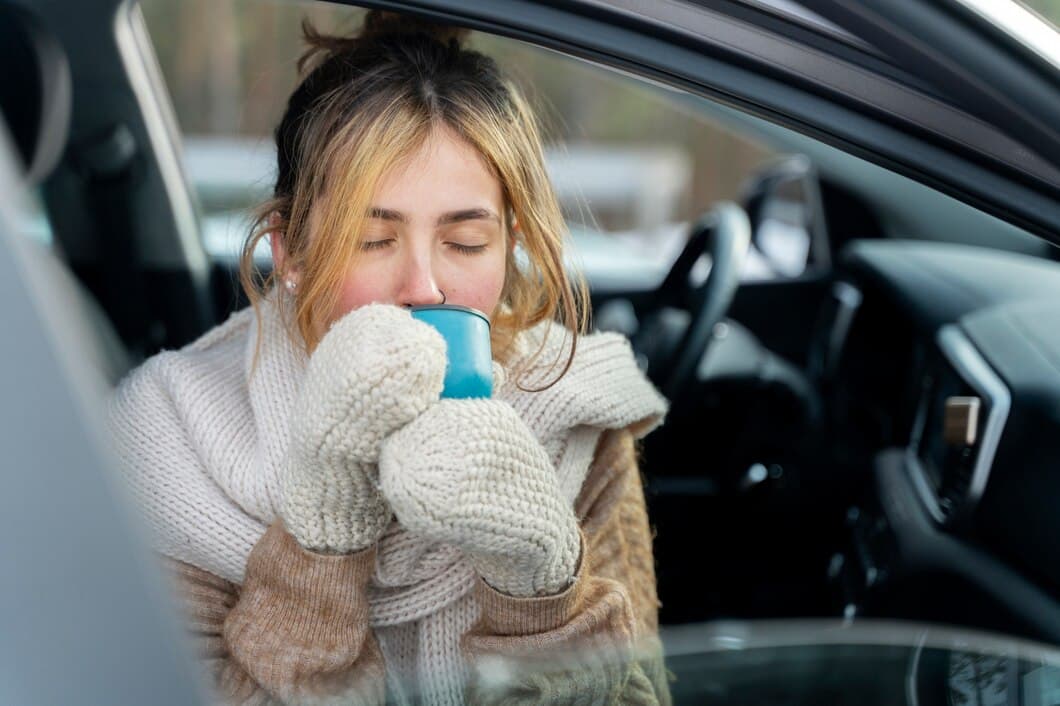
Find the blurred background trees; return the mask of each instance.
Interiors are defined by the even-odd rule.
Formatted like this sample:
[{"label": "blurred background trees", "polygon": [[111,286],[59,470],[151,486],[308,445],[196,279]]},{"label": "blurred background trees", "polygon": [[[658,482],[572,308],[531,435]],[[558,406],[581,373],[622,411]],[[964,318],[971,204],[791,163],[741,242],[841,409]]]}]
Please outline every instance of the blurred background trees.
[{"label": "blurred background trees", "polygon": [[[268,138],[281,116],[285,100],[297,83],[295,64],[302,51],[300,23],[306,17],[319,29],[344,34],[356,32],[365,11],[341,5],[253,0],[145,0],[140,4],[184,135]],[[769,150],[682,106],[666,92],[604,69],[520,42],[475,33],[469,45],[491,55],[523,89],[542,117],[550,141],[555,145],[592,146],[592,150],[636,155],[638,150],[677,155],[688,162],[687,186],[670,219],[688,220],[716,199],[737,197],[744,179],[755,167],[771,156]],[[607,221],[606,213],[592,216]]]}]

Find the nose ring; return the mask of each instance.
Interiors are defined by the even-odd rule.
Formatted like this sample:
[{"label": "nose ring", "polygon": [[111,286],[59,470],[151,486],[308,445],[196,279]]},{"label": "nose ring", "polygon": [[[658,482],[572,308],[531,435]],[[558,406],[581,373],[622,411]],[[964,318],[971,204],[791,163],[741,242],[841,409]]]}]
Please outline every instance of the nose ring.
[{"label": "nose ring", "polygon": [[442,295],[442,299],[441,304],[445,304],[446,302],[446,296],[444,292],[445,291],[439,290]]}]

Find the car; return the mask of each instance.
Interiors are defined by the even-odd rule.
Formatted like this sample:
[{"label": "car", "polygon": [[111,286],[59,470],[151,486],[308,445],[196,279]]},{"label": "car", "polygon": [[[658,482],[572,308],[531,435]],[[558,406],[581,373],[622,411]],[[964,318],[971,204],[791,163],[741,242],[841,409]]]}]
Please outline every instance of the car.
[{"label": "car", "polygon": [[[607,105],[602,114],[649,134],[687,135],[695,189],[653,223],[571,223],[590,284],[595,328],[627,334],[642,366],[672,405],[665,425],[644,440],[641,457],[655,550],[663,638],[678,702],[758,703],[797,702],[880,703],[1055,703],[1060,639],[1060,477],[1055,472],[1060,414],[1060,34],[1048,21],[1010,0],[848,2],[844,0],[550,0],[366,0],[358,2],[470,27],[495,52],[531,52],[549,67],[537,80],[574,80],[579,96],[616,83],[651,93],[645,120]],[[221,19],[202,30],[196,12],[308,12],[324,5],[245,1],[207,6],[183,0],[145,2],[0,1],[0,49],[7,67],[0,89],[0,231],[10,257],[0,260],[0,290],[6,305],[1,433],[9,486],[0,494],[2,697],[17,703],[193,703],[201,698],[176,617],[117,476],[99,422],[106,393],[131,367],[159,350],[183,346],[242,306],[231,259],[207,250],[200,199],[191,189],[181,127],[199,118],[181,112],[172,56],[220,61]],[[174,49],[180,27],[197,35],[201,57]],[[246,95],[220,95],[218,104],[236,115]],[[721,187],[695,171],[704,163],[728,180]],[[192,7],[183,26],[158,8]],[[731,151],[718,135],[732,135],[757,148]]]}]

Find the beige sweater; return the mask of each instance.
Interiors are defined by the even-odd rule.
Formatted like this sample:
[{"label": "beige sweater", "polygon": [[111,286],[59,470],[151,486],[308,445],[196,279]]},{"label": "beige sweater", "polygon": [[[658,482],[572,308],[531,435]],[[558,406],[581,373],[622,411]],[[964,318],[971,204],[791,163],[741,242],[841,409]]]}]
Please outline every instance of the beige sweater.
[{"label": "beige sweater", "polygon": [[[259,332],[252,311],[242,311],[186,348],[156,355],[121,383],[111,404],[110,423],[133,497],[148,523],[156,549],[178,570],[180,592],[189,603],[195,632],[204,637],[221,690],[232,701],[272,698],[291,703],[329,702],[322,694],[379,695],[405,703],[408,684],[423,686],[427,703],[460,703],[472,692],[479,701],[486,683],[497,693],[512,693],[504,674],[528,680],[526,665],[562,654],[560,647],[578,644],[582,659],[592,654],[596,678],[589,680],[568,675],[567,684],[610,698],[614,689],[666,700],[661,681],[639,668],[616,672],[603,669],[599,654],[628,655],[636,639],[654,636],[656,610],[650,541],[633,442],[660,422],[666,403],[636,369],[627,341],[610,333],[581,338],[574,364],[558,383],[539,393],[524,392],[509,379],[494,395],[512,405],[542,444],[556,469],[560,490],[582,520],[582,560],[576,582],[560,596],[522,601],[495,593],[478,579],[467,558],[450,546],[416,536],[395,523],[375,548],[348,557],[316,556],[301,549],[278,523],[279,479],[290,434],[290,414],[305,368],[304,355],[293,345],[275,307],[265,305]],[[535,330],[525,334],[521,350],[508,363],[526,385],[535,386],[555,378],[551,364],[563,341]],[[539,359],[527,356],[543,343],[547,348]],[[534,687],[553,693],[555,680]],[[519,667],[509,669],[508,658],[516,653]]]},{"label": "beige sweater", "polygon": [[[557,596],[527,599],[505,596],[479,581],[475,594],[481,608],[480,618],[464,638],[461,645],[474,669],[467,690],[468,703],[581,703],[664,704],[671,702],[657,632],[657,600],[650,533],[632,437],[628,432],[606,432],[576,505],[584,537],[582,565],[574,585]],[[252,551],[242,587],[180,561],[168,560],[196,642],[217,689],[227,702],[240,704],[311,703],[383,704],[385,687],[382,653],[368,625],[365,589],[373,570],[375,548],[347,556],[326,556],[304,551],[279,524],[273,524]],[[507,681],[490,675],[497,673],[512,675]]]}]

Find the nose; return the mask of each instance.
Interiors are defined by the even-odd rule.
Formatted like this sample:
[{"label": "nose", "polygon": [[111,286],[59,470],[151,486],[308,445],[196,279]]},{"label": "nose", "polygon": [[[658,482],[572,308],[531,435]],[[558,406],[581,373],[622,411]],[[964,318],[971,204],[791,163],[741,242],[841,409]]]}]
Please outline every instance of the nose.
[{"label": "nose", "polygon": [[411,253],[403,268],[401,285],[398,297],[400,304],[405,307],[420,306],[444,303],[445,296],[438,286],[432,268],[429,254],[421,254]]}]

